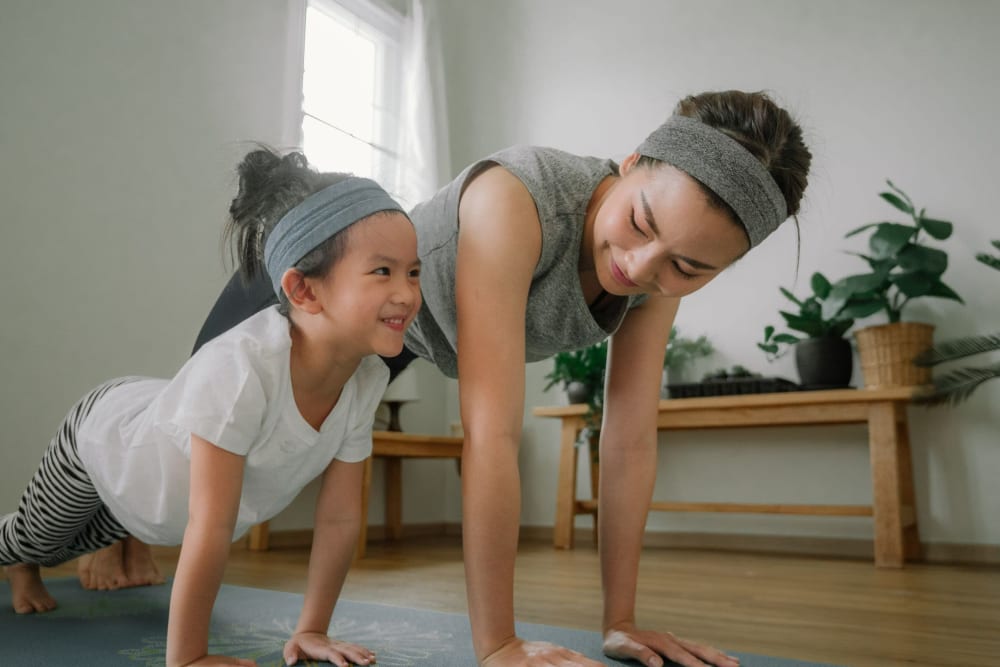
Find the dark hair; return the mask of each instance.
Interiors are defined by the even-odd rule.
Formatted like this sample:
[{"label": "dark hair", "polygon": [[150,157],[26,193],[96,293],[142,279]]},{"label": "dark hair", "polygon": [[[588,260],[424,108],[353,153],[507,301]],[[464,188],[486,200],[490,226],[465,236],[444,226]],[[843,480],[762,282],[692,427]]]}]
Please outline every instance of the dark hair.
[{"label": "dark hair", "polygon": [[[677,105],[673,113],[694,118],[724,133],[739,143],[762,163],[774,179],[785,198],[788,214],[794,218],[798,230],[797,215],[808,178],[812,155],[804,142],[801,128],[786,110],[778,106],[763,92],[732,91],[708,92],[683,98]],[[711,205],[727,212],[735,222],[739,223],[739,217],[715,192],[699,182]],[[658,160],[643,155],[636,164],[647,166],[659,164]]]},{"label": "dark hair", "polygon": [[[266,239],[277,223],[286,213],[312,194],[346,178],[350,174],[336,173],[321,173],[311,169],[303,153],[291,152],[283,156],[269,147],[261,146],[246,155],[238,166],[239,189],[229,208],[230,215],[224,230],[224,243],[230,246],[232,258],[238,262],[241,276],[246,281],[266,272],[263,255]],[[343,254],[346,247],[349,227],[313,250],[295,264],[295,268],[307,277],[324,276]],[[284,294],[279,294],[279,309],[287,315],[288,302]]]}]

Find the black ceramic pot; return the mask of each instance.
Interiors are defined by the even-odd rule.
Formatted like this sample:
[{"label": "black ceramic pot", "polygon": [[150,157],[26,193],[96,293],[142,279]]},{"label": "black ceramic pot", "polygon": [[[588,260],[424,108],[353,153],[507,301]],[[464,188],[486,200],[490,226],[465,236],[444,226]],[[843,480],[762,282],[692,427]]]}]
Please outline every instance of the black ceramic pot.
[{"label": "black ceramic pot", "polygon": [[849,386],[853,364],[853,353],[849,340],[842,338],[827,337],[805,339],[795,345],[795,360],[801,384],[807,387],[823,387],[836,388]]},{"label": "black ceramic pot", "polygon": [[565,387],[568,399],[570,404],[587,403],[593,391],[592,387],[588,384],[577,381],[569,382]]}]

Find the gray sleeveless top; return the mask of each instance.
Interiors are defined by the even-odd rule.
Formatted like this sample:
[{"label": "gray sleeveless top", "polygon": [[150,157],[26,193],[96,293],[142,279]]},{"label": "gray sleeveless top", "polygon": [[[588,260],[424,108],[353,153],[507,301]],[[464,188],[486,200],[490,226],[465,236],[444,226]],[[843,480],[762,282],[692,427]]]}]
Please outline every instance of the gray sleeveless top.
[{"label": "gray sleeveless top", "polygon": [[458,207],[461,194],[470,180],[490,166],[501,165],[524,183],[535,202],[541,224],[542,240],[541,254],[533,274],[527,305],[525,326],[526,362],[542,360],[558,352],[587,347],[605,339],[619,327],[628,309],[644,301],[644,295],[627,298],[611,297],[596,317],[586,303],[579,280],[578,266],[586,209],[593,192],[603,178],[617,173],[617,165],[609,160],[577,156],[554,149],[520,146],[498,152],[470,166],[429,200],[415,207],[410,215],[417,232],[421,267],[422,308],[405,336],[405,344],[415,354],[432,362],[449,377],[458,376],[455,277],[458,234]]}]

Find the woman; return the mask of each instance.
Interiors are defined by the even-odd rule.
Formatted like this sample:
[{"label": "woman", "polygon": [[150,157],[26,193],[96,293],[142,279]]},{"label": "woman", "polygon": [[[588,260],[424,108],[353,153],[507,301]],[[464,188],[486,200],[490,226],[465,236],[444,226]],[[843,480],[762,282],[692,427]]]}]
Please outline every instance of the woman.
[{"label": "woman", "polygon": [[[641,540],[655,479],[659,386],[664,350],[680,298],[700,288],[758,244],[799,208],[811,160],[799,126],[764,94],[732,91],[695,95],[680,101],[673,115],[620,164],[531,146],[507,149],[472,165],[430,200],[412,210],[422,267],[423,306],[406,336],[404,353],[387,361],[395,374],[417,355],[431,361],[447,375],[458,378],[465,443],[463,453],[463,538],[469,606],[475,652],[483,665],[599,665],[565,648],[518,639],[514,631],[513,578],[520,510],[517,453],[524,409],[525,363],[610,338],[600,455],[600,550],[603,586],[605,654],[659,667],[665,656],[684,666],[735,667],[739,662],[712,648],[634,626],[634,607]],[[268,303],[268,281],[246,286],[233,279],[225,289],[199,336],[199,345]]]}]

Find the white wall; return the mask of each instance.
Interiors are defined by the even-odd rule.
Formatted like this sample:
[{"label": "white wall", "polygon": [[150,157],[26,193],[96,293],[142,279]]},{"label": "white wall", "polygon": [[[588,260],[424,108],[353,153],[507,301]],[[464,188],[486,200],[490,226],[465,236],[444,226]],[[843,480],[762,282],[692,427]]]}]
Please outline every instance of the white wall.
[{"label": "white wall", "polygon": [[[436,7],[445,16],[444,47],[454,170],[510,143],[537,143],[581,153],[622,158],[665,118],[679,97],[707,89],[768,89],[802,120],[815,160],[802,218],[801,268],[795,281],[796,230],[789,224],[739,264],[683,304],[677,322],[688,334],[707,333],[720,352],[713,365],[740,363],[760,372],[796,378],[790,358],[769,366],[755,346],[766,323],[779,323],[779,284],[803,292],[813,271],[822,270],[835,279],[864,268],[839,250],[856,247],[841,237],[848,229],[893,215],[877,195],[889,176],[932,215],[956,221],[956,235],[945,245],[952,262],[945,279],[966,299],[968,306],[933,301],[912,307],[907,319],[931,318],[938,326],[937,339],[1000,329],[999,277],[972,258],[1000,233],[991,199],[1000,165],[1000,137],[994,120],[1000,97],[996,65],[1000,60],[1000,4],[985,1],[948,3],[909,0],[741,1],[597,0],[437,0]],[[715,431],[663,435],[656,497],[663,499],[854,503],[871,502],[865,434],[859,426],[834,428]],[[1000,544],[1000,491],[993,482],[1000,471],[999,423],[989,409],[1000,401],[1000,384],[994,381],[959,409],[910,410],[920,525],[925,541]],[[548,362],[529,366],[525,431],[522,444],[523,523],[550,526],[553,520],[557,461],[558,424],[530,417],[531,406],[565,402],[558,392],[542,393]],[[869,520],[660,514],[651,515],[649,528],[663,530],[871,537]]]}]

